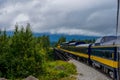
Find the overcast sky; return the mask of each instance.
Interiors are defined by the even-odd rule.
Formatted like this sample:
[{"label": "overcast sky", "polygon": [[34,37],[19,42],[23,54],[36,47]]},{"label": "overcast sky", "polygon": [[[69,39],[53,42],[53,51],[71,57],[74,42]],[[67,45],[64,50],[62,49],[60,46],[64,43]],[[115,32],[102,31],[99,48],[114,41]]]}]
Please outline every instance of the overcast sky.
[{"label": "overcast sky", "polygon": [[48,32],[56,34],[62,33],[67,34],[73,35],[71,34],[84,35],[106,35],[115,34],[116,20],[116,12],[117,0],[0,0],[0,29],[13,30],[14,30],[14,25],[17,23],[25,26],[28,21],[31,25],[32,30],[35,32]]}]

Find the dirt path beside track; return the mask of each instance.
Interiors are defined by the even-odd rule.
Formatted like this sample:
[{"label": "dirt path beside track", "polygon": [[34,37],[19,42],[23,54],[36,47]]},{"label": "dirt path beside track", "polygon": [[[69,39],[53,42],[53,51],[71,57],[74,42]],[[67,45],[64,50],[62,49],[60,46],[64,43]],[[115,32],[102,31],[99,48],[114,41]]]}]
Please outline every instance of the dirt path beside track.
[{"label": "dirt path beside track", "polygon": [[113,80],[109,78],[105,75],[91,67],[86,65],[86,64],[80,62],[73,59],[68,62],[72,62],[75,66],[76,64],[78,74],[77,79],[78,80]]}]

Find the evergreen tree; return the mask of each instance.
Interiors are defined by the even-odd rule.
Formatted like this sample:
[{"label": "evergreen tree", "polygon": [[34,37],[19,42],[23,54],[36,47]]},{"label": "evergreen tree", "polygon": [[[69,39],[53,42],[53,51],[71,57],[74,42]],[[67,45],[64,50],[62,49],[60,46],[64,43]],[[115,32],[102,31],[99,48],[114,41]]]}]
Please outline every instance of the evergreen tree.
[{"label": "evergreen tree", "polygon": [[30,26],[29,22],[26,27],[25,29],[22,25],[20,29],[18,29],[20,26],[19,27],[17,23],[15,26],[15,28],[13,36],[9,36],[9,39],[7,35],[6,36],[6,31],[0,31],[0,77],[3,77],[12,79],[21,77],[22,78],[26,77],[30,75],[36,76],[36,77],[44,73],[45,71],[45,63],[49,56],[50,48],[50,43],[49,36],[47,36],[43,35],[42,37],[38,37],[38,38],[33,36],[32,31],[30,27]]},{"label": "evergreen tree", "polygon": [[58,43],[66,42],[66,37],[65,36],[61,36],[58,41]]},{"label": "evergreen tree", "polygon": [[66,37],[65,36],[61,36],[58,41],[55,45],[56,46],[57,46],[63,42],[66,42]]}]

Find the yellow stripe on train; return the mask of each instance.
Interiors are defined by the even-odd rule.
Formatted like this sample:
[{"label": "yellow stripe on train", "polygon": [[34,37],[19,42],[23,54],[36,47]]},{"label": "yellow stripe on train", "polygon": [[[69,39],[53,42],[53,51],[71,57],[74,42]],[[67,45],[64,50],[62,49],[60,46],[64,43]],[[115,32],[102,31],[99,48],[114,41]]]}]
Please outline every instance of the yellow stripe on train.
[{"label": "yellow stripe on train", "polygon": [[[94,60],[101,63],[114,68],[118,68],[118,62],[116,61],[106,59],[95,56],[90,55],[92,56],[90,57],[92,61],[93,60]],[[61,50],[69,53],[72,54],[76,55],[81,57],[88,58],[88,55],[84,53],[80,53],[67,50],[59,48]]]},{"label": "yellow stripe on train", "polygon": [[69,53],[72,54],[76,55],[81,57],[88,58],[88,54],[75,52],[63,49],[59,48],[61,50]]},{"label": "yellow stripe on train", "polygon": [[118,62],[116,61],[106,59],[95,56],[91,56],[91,59],[101,63],[109,66],[114,68],[118,68]]}]

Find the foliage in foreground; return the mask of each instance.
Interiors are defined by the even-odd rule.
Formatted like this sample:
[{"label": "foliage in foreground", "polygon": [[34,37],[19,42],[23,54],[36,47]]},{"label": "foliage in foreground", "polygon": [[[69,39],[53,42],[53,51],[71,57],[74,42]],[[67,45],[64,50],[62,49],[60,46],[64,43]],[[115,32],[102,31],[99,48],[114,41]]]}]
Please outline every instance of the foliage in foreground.
[{"label": "foliage in foreground", "polygon": [[49,38],[48,36],[34,37],[30,28],[30,24],[27,24],[26,29],[22,27],[23,28],[19,29],[20,26],[16,25],[15,28],[15,30],[13,36],[7,36],[6,31],[0,31],[0,77],[4,77],[10,79],[20,78],[24,78],[30,75],[37,77],[45,72],[44,65],[45,61],[47,58],[47,53],[49,53]]},{"label": "foliage in foreground", "polygon": [[64,77],[68,77],[70,74],[74,74],[76,72],[75,67],[73,64],[70,64],[66,62],[60,61],[51,62],[49,61],[53,61],[53,51],[54,50],[50,49],[50,43],[49,36],[46,36],[44,35],[40,37],[34,37],[30,28],[30,24],[27,24],[26,28],[23,27],[19,29],[20,26],[17,25],[15,26],[15,30],[13,36],[7,36],[6,31],[0,31],[0,77],[2,77],[13,80],[19,79],[23,79],[30,75],[32,75],[41,80],[56,80],[60,79]]},{"label": "foliage in foreground", "polygon": [[[41,80],[65,80],[65,77],[67,77],[71,76],[72,74],[76,74],[76,69],[75,65],[74,65],[71,63],[66,62],[62,61],[56,61],[52,62],[48,62],[48,64],[46,64],[47,69],[46,67],[46,73],[38,78]],[[66,78],[66,79],[67,79],[68,78]]]}]

